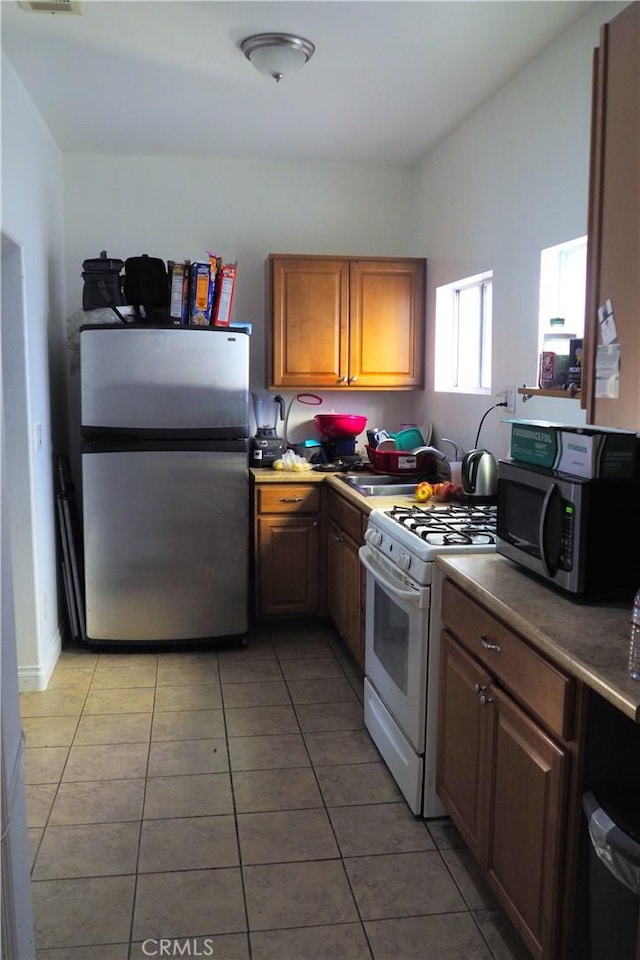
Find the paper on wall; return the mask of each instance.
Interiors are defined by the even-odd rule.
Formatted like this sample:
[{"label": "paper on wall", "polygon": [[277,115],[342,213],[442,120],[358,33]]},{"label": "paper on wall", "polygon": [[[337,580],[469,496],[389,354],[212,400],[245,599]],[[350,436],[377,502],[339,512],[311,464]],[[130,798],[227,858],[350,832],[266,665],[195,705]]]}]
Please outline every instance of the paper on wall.
[{"label": "paper on wall", "polygon": [[612,303],[611,299],[607,299],[604,304],[601,304],[598,309],[598,316],[601,341],[603,345],[609,345],[617,340],[617,333]]},{"label": "paper on wall", "polygon": [[595,397],[618,399],[619,393],[620,344],[614,343],[607,345],[601,345],[597,346],[596,359]]}]

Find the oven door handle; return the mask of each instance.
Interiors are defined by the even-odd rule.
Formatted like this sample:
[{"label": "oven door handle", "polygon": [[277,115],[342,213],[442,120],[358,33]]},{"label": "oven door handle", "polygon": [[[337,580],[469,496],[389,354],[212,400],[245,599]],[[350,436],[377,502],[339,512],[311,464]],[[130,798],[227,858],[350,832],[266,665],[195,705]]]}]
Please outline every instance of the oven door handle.
[{"label": "oven door handle", "polygon": [[415,604],[422,608],[429,606],[428,591],[419,589],[399,589],[388,577],[388,573],[383,566],[377,563],[375,555],[367,545],[359,547],[359,557],[366,570],[393,596],[398,600]]}]

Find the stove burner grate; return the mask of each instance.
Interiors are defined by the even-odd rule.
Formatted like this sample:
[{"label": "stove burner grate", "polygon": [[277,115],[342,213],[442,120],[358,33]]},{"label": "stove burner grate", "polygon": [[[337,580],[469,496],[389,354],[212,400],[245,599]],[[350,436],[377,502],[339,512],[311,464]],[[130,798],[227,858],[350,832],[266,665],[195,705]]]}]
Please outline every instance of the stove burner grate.
[{"label": "stove burner grate", "polygon": [[468,545],[490,545],[495,543],[496,517],[496,508],[492,505],[483,505],[473,506],[454,504],[443,504],[442,506],[423,508],[417,506],[405,507],[394,507],[387,511],[388,516],[407,530],[429,544],[445,546]]}]

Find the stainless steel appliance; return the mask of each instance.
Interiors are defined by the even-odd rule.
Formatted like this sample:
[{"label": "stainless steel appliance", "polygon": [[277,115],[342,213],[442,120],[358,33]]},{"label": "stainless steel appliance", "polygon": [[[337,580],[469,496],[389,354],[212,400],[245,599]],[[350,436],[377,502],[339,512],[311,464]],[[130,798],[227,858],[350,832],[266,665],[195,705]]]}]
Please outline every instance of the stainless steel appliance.
[{"label": "stainless steel appliance", "polygon": [[209,327],[156,327],[149,325],[86,325],[80,329],[82,467],[82,502],[87,643],[98,645],[195,642],[224,637],[246,638],[248,623],[248,556],[249,336],[243,331]]},{"label": "stainless steel appliance", "polygon": [[428,817],[444,816],[446,812],[435,793],[440,632],[438,609],[439,594],[432,590],[436,556],[449,553],[495,551],[496,506],[444,503],[428,504],[371,511],[363,545],[359,552],[366,574],[365,679],[365,724],[413,812]]},{"label": "stainless steel appliance", "polygon": [[274,461],[282,457],[286,449],[286,443],[284,439],[279,437],[277,433],[277,421],[285,419],[285,403],[283,397],[279,395],[274,396],[264,393],[252,392],[256,425],[256,433],[251,442],[251,455],[250,462],[252,467],[271,467]]},{"label": "stainless steel appliance", "polygon": [[[586,479],[515,461],[500,460],[498,464],[497,552],[516,562],[551,584],[571,594],[588,598],[621,598],[631,602],[640,582],[640,554],[633,547],[640,533],[640,481],[632,479]],[[622,548],[626,538],[630,549]],[[619,517],[623,518],[622,533],[620,526]]]},{"label": "stainless steel appliance", "polygon": [[489,451],[481,449],[474,449],[463,456],[461,464],[461,484],[466,497],[478,502],[494,502],[497,492],[498,473],[496,460]]}]

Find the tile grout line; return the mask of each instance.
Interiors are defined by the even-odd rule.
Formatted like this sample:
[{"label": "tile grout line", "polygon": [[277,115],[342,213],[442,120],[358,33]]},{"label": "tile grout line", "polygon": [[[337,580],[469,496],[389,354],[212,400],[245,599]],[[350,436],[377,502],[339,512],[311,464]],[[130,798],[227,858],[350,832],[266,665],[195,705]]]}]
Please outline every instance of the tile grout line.
[{"label": "tile grout line", "polygon": [[138,887],[140,872],[140,859],[144,822],[144,818],[149,772],[150,757],[156,706],[159,668],[159,663],[156,656],[155,677],[151,710],[151,716],[145,768],[139,817],[139,826],[133,885],[127,956],[131,958],[133,949],[135,925],[135,918],[138,894]]},{"label": "tile grout line", "polygon": [[220,673],[218,657],[218,674],[220,686],[220,693],[227,754],[229,780],[234,821],[234,826],[238,856],[239,874],[242,893],[246,930],[245,934],[248,956],[249,960],[253,958],[252,944],[251,940],[246,886],[243,865],[242,849],[240,841],[238,815],[235,786],[232,769],[231,758],[230,739],[228,729],[223,680]]}]

